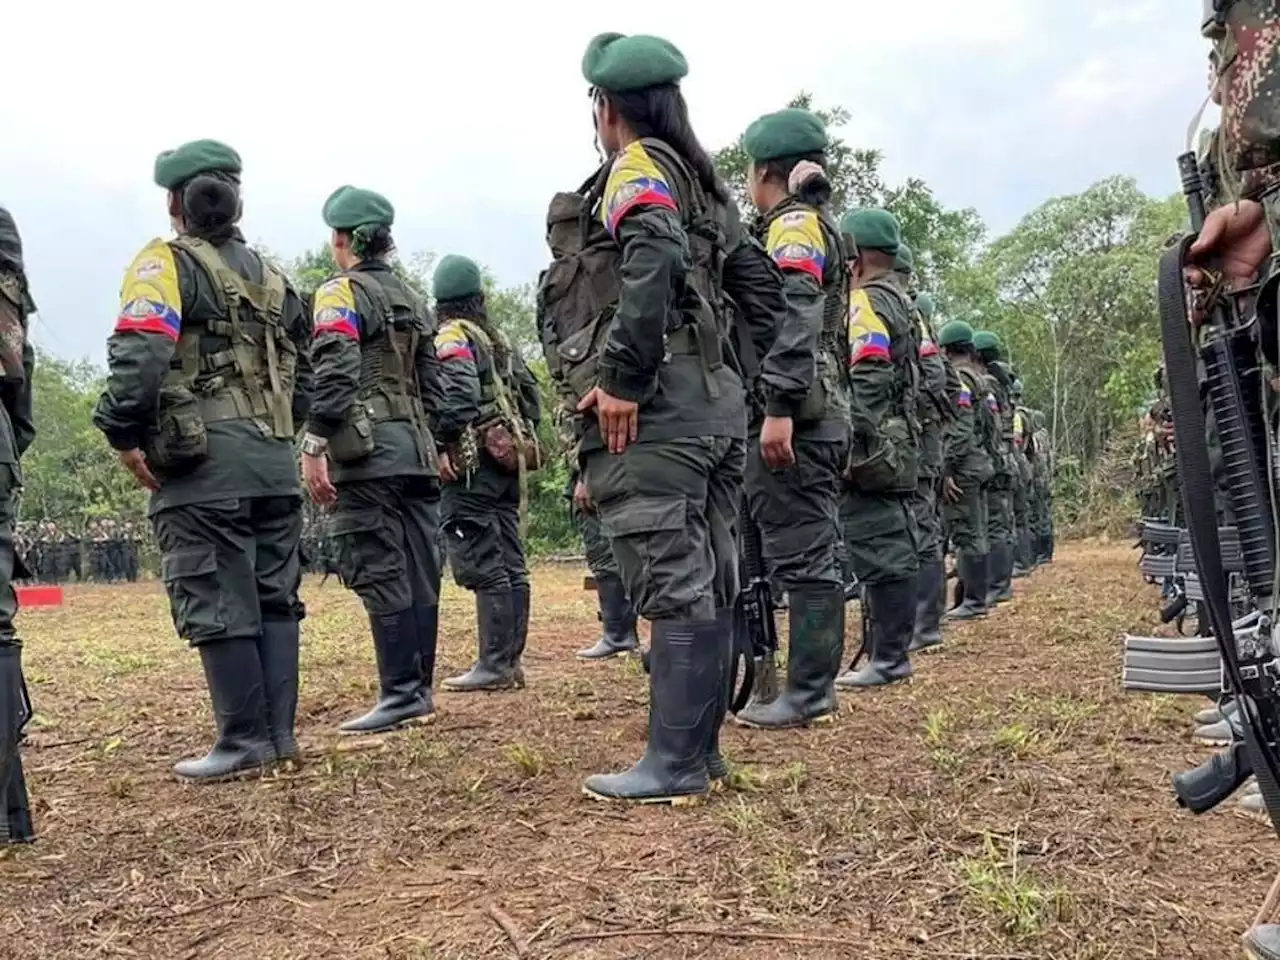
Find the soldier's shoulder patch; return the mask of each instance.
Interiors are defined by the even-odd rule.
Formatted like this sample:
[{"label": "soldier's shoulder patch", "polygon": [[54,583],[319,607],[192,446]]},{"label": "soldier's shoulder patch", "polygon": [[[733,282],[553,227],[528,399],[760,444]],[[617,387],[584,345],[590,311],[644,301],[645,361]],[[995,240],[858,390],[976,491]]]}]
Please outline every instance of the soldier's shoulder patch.
[{"label": "soldier's shoulder patch", "polygon": [[866,361],[889,361],[891,354],[891,338],[887,327],[872,305],[866,290],[859,289],[852,292],[850,299],[848,328],[851,347],[850,364],[854,365]]},{"label": "soldier's shoulder patch", "polygon": [[120,307],[115,327],[115,333],[152,333],[162,335],[176,341],[181,334],[181,297],[176,260],[171,245],[162,239],[154,239],[139,252],[126,272],[121,290]]},{"label": "soldier's shoulder patch", "polygon": [[330,334],[337,334],[357,341],[361,340],[362,320],[356,306],[354,293],[350,281],[344,277],[336,277],[324,283],[315,291],[313,307],[314,337]]},{"label": "soldier's shoulder patch", "polygon": [[968,385],[962,379],[960,390],[957,396],[956,405],[961,409],[970,409],[972,406],[972,391]]},{"label": "soldier's shoulder patch", "polygon": [[439,360],[475,360],[475,354],[474,349],[464,327],[456,321],[448,321],[437,332],[435,338],[436,355]]},{"label": "soldier's shoulder patch", "polygon": [[919,328],[920,344],[919,353],[922,358],[936,356],[939,352],[938,346],[934,338],[929,325],[922,316],[919,319]]},{"label": "soldier's shoulder patch", "polygon": [[617,155],[611,167],[604,191],[601,212],[602,221],[611,234],[616,237],[618,226],[626,215],[634,209],[647,206],[677,210],[673,193],[664,174],[640,141],[633,141]]},{"label": "soldier's shoulder patch", "polygon": [[803,272],[813,276],[820,284],[824,275],[826,255],[826,243],[818,216],[814,211],[801,209],[785,213],[770,223],[766,241],[766,250],[781,269]]}]

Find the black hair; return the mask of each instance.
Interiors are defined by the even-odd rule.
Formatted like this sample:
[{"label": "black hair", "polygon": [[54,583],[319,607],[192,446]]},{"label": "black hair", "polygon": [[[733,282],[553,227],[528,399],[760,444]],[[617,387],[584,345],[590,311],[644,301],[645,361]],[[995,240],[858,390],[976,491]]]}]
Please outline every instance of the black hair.
[{"label": "black hair", "polygon": [[187,231],[191,235],[216,243],[230,238],[236,233],[236,226],[241,214],[241,200],[238,182],[226,175],[215,173],[198,175],[185,182],[178,190],[180,212]]},{"label": "black hair", "polygon": [[[763,171],[766,180],[777,182],[789,191],[789,181],[791,173],[795,166],[804,161],[815,163],[826,171],[827,159],[824,152],[820,151],[782,158],[778,158],[762,162],[757,168]],[[802,202],[811,206],[823,207],[830,201],[832,190],[829,180],[824,176],[812,176],[804,181],[795,195]]]},{"label": "black hair", "polygon": [[377,259],[385,256],[395,248],[390,226],[382,224],[367,224],[351,230],[339,231],[348,237],[352,252],[361,259]]},{"label": "black hair", "polygon": [[686,102],[678,86],[674,84],[663,84],[623,93],[600,90],[599,94],[607,99],[627,122],[637,137],[658,139],[670,145],[692,168],[705,192],[725,204],[730,200],[729,192],[717,173],[713,160],[699,142],[690,124]]},{"label": "black hair", "polygon": [[484,294],[480,293],[467,297],[437,301],[436,308],[437,314],[441,320],[454,318],[487,321],[487,313]]},{"label": "black hair", "polygon": [[972,341],[967,342],[960,342],[944,345],[943,350],[949,355],[963,357],[973,357],[974,351]]}]

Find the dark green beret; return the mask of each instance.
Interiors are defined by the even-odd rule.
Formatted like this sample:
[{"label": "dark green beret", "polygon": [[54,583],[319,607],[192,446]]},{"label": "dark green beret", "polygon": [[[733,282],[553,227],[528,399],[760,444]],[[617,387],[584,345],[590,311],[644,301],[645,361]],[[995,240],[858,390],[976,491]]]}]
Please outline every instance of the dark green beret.
[{"label": "dark green beret", "polygon": [[939,334],[938,342],[942,346],[960,345],[974,342],[974,332],[970,324],[962,320],[952,320],[943,326]]},{"label": "dark green beret", "polygon": [[896,218],[886,210],[875,208],[854,210],[843,217],[840,224],[841,232],[851,236],[859,249],[874,249],[896,256],[901,244],[901,232],[899,223]]},{"label": "dark green beret", "polygon": [[433,294],[437,300],[456,300],[474,296],[483,293],[483,283],[481,270],[475,262],[464,256],[451,254],[445,256],[436,267],[432,280]]},{"label": "dark green beret", "polygon": [[932,318],[936,311],[936,305],[932,296],[926,292],[920,292],[915,299],[915,304],[918,310],[927,318]]},{"label": "dark green beret", "polygon": [[348,231],[368,225],[380,225],[391,226],[394,222],[394,207],[385,197],[375,192],[348,185],[344,185],[333,192],[325,202],[322,213],[325,222],[331,229]]},{"label": "dark green beret", "polygon": [[895,254],[894,270],[901,273],[911,274],[914,270],[914,256],[912,250],[905,242],[900,242],[896,256]]},{"label": "dark green beret", "polygon": [[743,148],[753,162],[764,162],[781,158],[821,152],[828,147],[828,138],[823,120],[810,111],[798,108],[788,108],[759,118],[748,127],[743,138]]},{"label": "dark green beret", "polygon": [[687,75],[688,65],[682,53],[670,42],[654,36],[605,33],[597,36],[590,42],[582,60],[582,70],[585,78],[593,86],[610,92],[623,93],[676,82]]},{"label": "dark green beret", "polygon": [[229,146],[218,141],[206,139],[186,143],[173,150],[165,151],[157,156],[154,167],[154,179],[156,184],[167,190],[174,190],[195,176],[202,173],[221,172],[238,176],[242,169],[241,159],[237,152]]},{"label": "dark green beret", "polygon": [[977,331],[974,335],[974,348],[980,351],[993,349],[1000,350],[1000,342],[998,338],[995,334],[988,331]]}]

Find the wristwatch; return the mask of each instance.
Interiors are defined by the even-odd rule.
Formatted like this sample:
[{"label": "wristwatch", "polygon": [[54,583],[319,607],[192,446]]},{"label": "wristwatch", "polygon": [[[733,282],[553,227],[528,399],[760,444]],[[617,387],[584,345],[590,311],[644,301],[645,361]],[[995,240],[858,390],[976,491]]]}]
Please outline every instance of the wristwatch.
[{"label": "wristwatch", "polygon": [[328,440],[310,433],[306,433],[302,440],[301,448],[304,455],[316,457],[321,456],[326,452],[328,444]]}]

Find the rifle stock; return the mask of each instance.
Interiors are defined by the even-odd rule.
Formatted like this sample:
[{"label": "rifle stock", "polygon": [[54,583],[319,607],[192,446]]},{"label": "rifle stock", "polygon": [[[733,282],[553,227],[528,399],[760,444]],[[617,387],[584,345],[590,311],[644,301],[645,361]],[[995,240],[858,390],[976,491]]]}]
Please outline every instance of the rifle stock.
[{"label": "rifle stock", "polygon": [[773,594],[764,565],[761,532],[744,503],[740,515],[740,524],[745,585],[739,596],[738,615],[740,630],[735,631],[743,640],[743,653],[748,665],[748,674],[732,705],[735,713],[742,709],[750,698],[760,703],[769,703],[778,696],[777,654],[778,643]]}]

